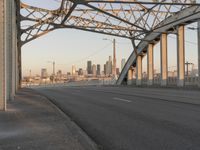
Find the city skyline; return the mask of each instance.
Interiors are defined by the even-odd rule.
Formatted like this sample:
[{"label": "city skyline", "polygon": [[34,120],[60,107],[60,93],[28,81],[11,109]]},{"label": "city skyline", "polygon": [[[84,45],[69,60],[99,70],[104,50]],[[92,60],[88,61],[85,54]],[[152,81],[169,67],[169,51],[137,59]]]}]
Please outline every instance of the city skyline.
[{"label": "city skyline", "polygon": [[[116,38],[116,49],[117,53],[116,56],[118,61],[124,58],[127,60],[133,50],[131,40],[120,38],[94,33],[77,30],[69,29],[59,29],[49,33],[48,35],[45,35],[27,44],[22,47],[22,71],[23,75],[28,75],[30,69],[35,74],[40,74],[40,68],[46,68],[51,71],[52,65],[47,63],[47,61],[56,61],[56,69],[64,70],[64,73],[68,72],[73,64],[82,68],[86,67],[84,62],[90,58],[94,63],[100,63],[102,67],[104,62],[108,56],[112,54],[112,43],[109,41],[103,41],[104,37],[105,38],[112,40]],[[188,30],[186,25],[186,35],[185,40],[189,42],[186,43],[186,61],[197,64],[197,46],[193,43],[197,43],[197,36],[196,31]],[[168,39],[170,44],[168,50],[168,59],[170,59],[168,66],[171,67],[176,66],[177,61],[176,57],[173,53],[176,49],[176,38],[174,34],[173,35],[169,35]],[[47,0],[42,1],[37,1],[23,0],[23,2],[30,4],[34,6],[44,6],[53,9],[58,6],[59,3],[55,2],[51,5],[46,6]],[[155,47],[155,52],[154,59],[155,69],[160,70],[160,48],[158,43]],[[117,61],[117,66],[121,66],[121,62]],[[143,63],[146,64],[146,57],[144,57]],[[146,70],[146,66],[143,64],[143,71]],[[190,26],[195,26],[196,28],[196,23],[189,25]]]}]

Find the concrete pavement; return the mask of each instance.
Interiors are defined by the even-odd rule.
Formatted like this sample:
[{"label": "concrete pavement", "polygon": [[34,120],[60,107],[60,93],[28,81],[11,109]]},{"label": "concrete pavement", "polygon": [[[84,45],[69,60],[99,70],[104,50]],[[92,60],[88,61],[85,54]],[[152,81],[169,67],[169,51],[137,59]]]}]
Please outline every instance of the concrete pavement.
[{"label": "concrete pavement", "polygon": [[51,103],[44,97],[33,91],[34,90],[23,89],[16,95],[15,101],[9,102],[8,108],[8,112],[0,112],[0,150],[93,150],[97,149],[96,144],[73,122],[63,113],[59,110]]},{"label": "concrete pavement", "polygon": [[104,150],[181,150],[199,150],[200,148],[200,103],[200,93],[198,90],[194,91],[188,90],[160,89],[146,88],[112,87],[63,87],[59,88],[39,89],[40,92],[48,97],[60,108],[68,115]]}]

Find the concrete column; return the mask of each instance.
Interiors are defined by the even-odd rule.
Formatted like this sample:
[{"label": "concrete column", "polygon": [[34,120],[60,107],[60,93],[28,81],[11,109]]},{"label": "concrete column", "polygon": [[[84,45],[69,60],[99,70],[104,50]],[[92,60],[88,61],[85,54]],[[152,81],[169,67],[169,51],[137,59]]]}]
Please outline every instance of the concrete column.
[{"label": "concrete column", "polygon": [[198,22],[198,39],[197,37],[198,43],[198,87],[200,87],[200,19]]},{"label": "concrete column", "polygon": [[167,85],[168,71],[167,55],[167,35],[166,33],[162,33],[161,36],[160,48],[161,52],[160,51],[161,57],[160,56],[161,60],[161,66],[160,64],[161,68],[161,86],[165,86]]},{"label": "concrete column", "polygon": [[133,77],[133,68],[131,67],[128,72],[128,74],[127,85],[132,85]]},{"label": "concrete column", "polygon": [[177,76],[178,74],[177,85],[178,87],[182,87],[184,86],[185,72],[185,47],[184,43],[185,39],[184,34],[184,26],[182,25],[178,27],[177,43],[177,74],[178,72]]},{"label": "concrete column", "polygon": [[[16,43],[15,47],[16,45],[15,58],[16,58],[15,63],[15,72],[16,70],[15,74],[16,72],[15,81],[16,91],[19,90],[19,89],[21,86],[20,82],[21,84],[21,50],[20,33],[18,32],[17,31],[20,31],[20,21],[19,23],[20,17],[20,12],[16,12],[16,18],[18,21],[17,20],[16,32]],[[18,9],[19,11],[20,7],[20,1],[18,0],[16,0],[15,4],[17,5],[15,6],[17,10]]]},{"label": "concrete column", "polygon": [[12,22],[12,10],[13,12],[12,7],[12,3],[15,1],[10,0],[6,0],[6,9],[5,13],[6,19],[6,24],[5,28],[6,34],[5,46],[6,50],[6,92],[7,90],[6,95],[7,100],[11,100],[12,98],[11,94],[12,92],[12,66],[13,68],[12,59],[13,51],[12,34],[12,27],[13,29]]},{"label": "concrete column", "polygon": [[154,71],[154,65],[153,61],[154,63],[153,59],[154,61],[153,56],[153,44],[149,44],[148,46],[147,59],[147,68],[148,80],[147,84],[149,85],[153,85]]},{"label": "concrete column", "polygon": [[5,1],[7,0],[1,0],[0,3],[0,110],[6,110],[6,94],[5,77],[5,72],[6,74],[5,69]]},{"label": "concrete column", "polygon": [[142,56],[139,56],[138,54],[137,58],[137,62],[136,66],[137,64],[136,69],[137,72],[136,75],[137,73],[136,78],[137,76],[136,81],[136,85],[138,85],[138,86],[142,84]]},{"label": "concrete column", "polygon": [[14,1],[12,4],[12,27],[13,25],[12,30],[12,78],[11,76],[12,80],[12,84],[11,99],[14,99],[14,97],[16,93],[16,74],[17,76],[16,71],[17,64],[16,66],[17,56],[17,30],[16,21],[17,23],[16,16],[16,4]]}]

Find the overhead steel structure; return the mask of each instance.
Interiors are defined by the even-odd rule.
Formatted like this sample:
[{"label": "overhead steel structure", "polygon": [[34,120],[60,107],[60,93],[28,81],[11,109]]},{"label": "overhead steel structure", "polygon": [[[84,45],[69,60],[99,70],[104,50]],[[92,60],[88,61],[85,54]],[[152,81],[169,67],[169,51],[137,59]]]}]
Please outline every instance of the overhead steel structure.
[{"label": "overhead steel structure", "polygon": [[[149,34],[153,32],[157,29],[163,27],[162,22],[171,16],[173,16],[179,12],[193,6],[196,8],[200,5],[194,0],[53,0],[60,3],[59,8],[52,10],[41,8],[36,7],[25,4],[21,2],[21,32],[21,36],[22,45],[39,37],[47,33],[56,29],[63,28],[70,28],[88,31],[116,36],[131,39],[137,46],[138,42],[143,41],[145,37]],[[176,22],[178,20],[174,20],[170,23]]]},{"label": "overhead steel structure", "polygon": [[[128,71],[136,65],[137,57],[143,55],[147,52],[148,44],[150,43],[154,45],[159,40],[162,33],[168,33],[177,31],[177,27],[180,25],[185,25],[189,23],[194,22],[199,19],[199,2],[195,0],[56,0],[60,4],[58,8],[54,10],[51,10],[43,8],[39,8],[22,3],[21,4],[21,45],[25,44],[51,31],[61,28],[70,28],[116,36],[130,39],[132,42],[134,50],[126,64],[116,84],[122,84],[128,77]],[[137,71],[138,79],[140,80],[141,73]],[[163,72],[163,78],[167,78],[166,68],[165,70],[165,76]],[[138,84],[140,84],[139,80]]]},{"label": "overhead steel structure", "polygon": [[[7,64],[5,67],[0,68],[2,73],[0,76],[0,85],[4,90],[0,94],[0,110],[5,105],[5,93],[10,93],[10,91],[15,91],[11,85],[10,79],[12,78],[13,81],[20,80],[21,74],[21,46],[37,38],[54,30],[64,28],[76,29],[81,30],[127,38],[131,40],[133,45],[133,52],[129,58],[116,84],[121,84],[128,79],[132,80],[132,69],[136,67],[137,73],[137,85],[141,84],[142,57],[146,54],[148,55],[148,75],[149,85],[152,85],[153,71],[153,64],[152,60],[153,54],[153,48],[154,44],[161,40],[162,46],[161,44],[162,85],[166,85],[167,73],[167,55],[166,37],[168,33],[177,33],[178,48],[178,85],[182,86],[184,79],[184,69],[183,65],[184,59],[184,25],[197,21],[200,17],[200,1],[196,0],[49,0],[49,3],[56,3],[57,8],[53,9],[49,9],[48,7],[38,7],[23,3],[18,0],[2,0],[0,3],[1,8],[0,16],[4,16],[0,22],[0,26],[5,33],[3,37],[0,37],[0,42],[4,44],[1,48],[0,52],[6,54],[6,48],[11,49],[8,42],[8,38],[12,39],[12,45],[17,51],[9,50],[12,55],[8,55],[8,59],[15,60],[12,64],[7,63],[7,59],[3,58],[5,55],[0,55],[2,58],[0,63]],[[6,73],[19,74],[16,79],[11,75],[6,80],[5,69],[10,70]],[[17,88],[20,82],[15,82]],[[7,90],[4,88],[7,84],[11,86],[6,86]],[[10,26],[7,26],[8,22]],[[14,64],[15,61],[17,65]]]}]

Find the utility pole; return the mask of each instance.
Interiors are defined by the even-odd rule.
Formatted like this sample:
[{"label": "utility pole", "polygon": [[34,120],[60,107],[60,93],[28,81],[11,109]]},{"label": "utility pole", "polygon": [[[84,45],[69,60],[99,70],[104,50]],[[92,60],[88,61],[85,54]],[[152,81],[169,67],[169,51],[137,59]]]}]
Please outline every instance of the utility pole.
[{"label": "utility pole", "polygon": [[189,74],[189,65],[193,65],[193,63],[186,62],[185,64],[186,66],[186,75],[188,78]]}]

